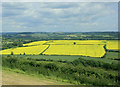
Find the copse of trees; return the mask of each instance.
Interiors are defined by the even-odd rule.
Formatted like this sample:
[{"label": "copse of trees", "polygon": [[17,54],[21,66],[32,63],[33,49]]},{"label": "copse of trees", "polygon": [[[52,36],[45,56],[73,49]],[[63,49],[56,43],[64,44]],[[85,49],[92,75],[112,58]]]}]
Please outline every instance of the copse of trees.
[{"label": "copse of trees", "polygon": [[21,42],[15,42],[11,43],[3,43],[2,46],[2,50],[11,48],[18,47],[22,47],[23,45],[23,43]]}]

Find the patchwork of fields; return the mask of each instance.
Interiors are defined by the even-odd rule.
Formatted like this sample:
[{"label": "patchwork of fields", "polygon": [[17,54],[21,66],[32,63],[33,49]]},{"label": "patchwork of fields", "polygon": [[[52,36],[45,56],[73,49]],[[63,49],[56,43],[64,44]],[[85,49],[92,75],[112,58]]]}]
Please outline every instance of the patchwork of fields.
[{"label": "patchwork of fields", "polygon": [[12,53],[16,55],[40,55],[38,54],[47,55],[79,55],[83,56],[98,57],[103,57],[105,54],[107,49],[108,50],[120,50],[119,46],[118,48],[118,42],[120,41],[116,40],[50,40],[48,41],[38,41],[25,44],[23,44],[23,47],[12,48],[10,49],[3,50],[1,51],[3,55],[10,55]]}]

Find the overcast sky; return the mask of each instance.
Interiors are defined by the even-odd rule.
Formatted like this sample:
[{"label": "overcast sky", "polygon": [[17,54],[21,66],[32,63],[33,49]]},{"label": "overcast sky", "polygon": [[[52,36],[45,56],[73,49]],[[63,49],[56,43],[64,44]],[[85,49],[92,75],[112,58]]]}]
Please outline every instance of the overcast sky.
[{"label": "overcast sky", "polygon": [[51,2],[45,3],[39,2],[35,3],[31,2],[12,2],[3,2],[2,5],[2,27],[3,25],[2,31],[5,32],[83,32],[102,31],[118,31],[118,5],[116,1],[116,3],[110,2],[89,3],[77,2],[66,2],[68,3],[62,2],[57,2],[55,3]]}]

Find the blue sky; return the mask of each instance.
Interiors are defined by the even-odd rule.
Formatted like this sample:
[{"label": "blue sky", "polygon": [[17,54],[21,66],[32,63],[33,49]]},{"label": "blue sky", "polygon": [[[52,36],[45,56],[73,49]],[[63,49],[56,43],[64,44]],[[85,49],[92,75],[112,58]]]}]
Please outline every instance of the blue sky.
[{"label": "blue sky", "polygon": [[34,3],[36,2],[3,2],[2,5],[2,27],[3,25],[2,31],[5,32],[86,32],[101,31],[99,32],[106,31],[118,31],[118,4],[114,2],[102,2],[96,3],[84,2],[58,2],[52,3],[54,2],[48,2],[44,3],[40,2]]}]

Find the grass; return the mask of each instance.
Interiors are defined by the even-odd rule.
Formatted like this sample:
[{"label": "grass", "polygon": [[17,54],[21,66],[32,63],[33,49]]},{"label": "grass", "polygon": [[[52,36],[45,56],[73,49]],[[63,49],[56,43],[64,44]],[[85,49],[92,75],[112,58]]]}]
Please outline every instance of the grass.
[{"label": "grass", "polygon": [[[79,58],[81,56],[74,56],[60,55],[13,55],[17,57],[31,58],[35,58],[46,59],[59,60],[63,60],[72,61]],[[6,56],[8,55],[4,55],[2,56]]]},{"label": "grass", "polygon": [[118,52],[107,52],[105,58],[108,59],[119,59],[119,57],[120,53]]},{"label": "grass", "polygon": [[[120,54],[120,53],[116,52],[107,52],[105,57],[103,58],[96,58],[90,57],[78,56],[74,56],[70,55],[72,56],[68,55],[13,55],[17,57],[31,58],[44,59],[49,59],[59,61],[57,60],[68,61],[70,62],[75,60],[79,58],[82,58],[88,60],[92,60],[101,61],[106,63],[119,62],[116,60],[112,60],[114,59],[118,59],[118,54]],[[2,56],[6,56],[8,55],[4,55]]]},{"label": "grass", "polygon": [[[113,85],[117,84],[118,72],[117,72],[115,68],[115,70],[113,69],[117,66],[114,64],[115,65],[106,64],[101,62],[99,65],[99,63],[94,61],[90,61],[79,59],[74,61],[70,63],[71,62],[66,63],[62,63],[54,61],[38,61],[26,60],[26,58],[22,57],[21,58],[13,56],[9,57],[3,57],[3,67],[8,67],[15,70],[12,70],[18,73],[20,72],[20,73],[24,74],[26,73],[32,75],[36,74],[36,76],[43,74],[45,77],[60,81],[65,82],[82,85],[84,84],[95,85],[107,85],[111,84]],[[98,82],[101,81],[101,83]],[[19,69],[21,70],[16,70]],[[110,67],[107,67],[108,66]]]}]

